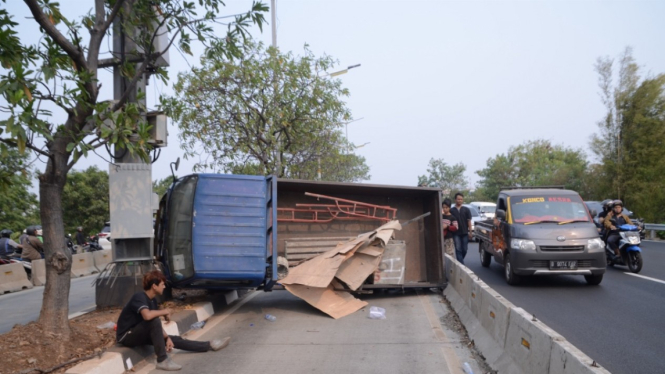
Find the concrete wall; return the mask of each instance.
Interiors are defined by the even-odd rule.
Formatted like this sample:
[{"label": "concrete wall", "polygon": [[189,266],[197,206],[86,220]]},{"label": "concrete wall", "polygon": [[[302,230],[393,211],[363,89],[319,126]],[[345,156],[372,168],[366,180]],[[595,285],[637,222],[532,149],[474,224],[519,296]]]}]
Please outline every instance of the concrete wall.
[{"label": "concrete wall", "polygon": [[599,366],[594,366],[595,362],[560,335],[526,311],[512,304],[481,280],[469,269],[450,256],[445,255],[448,284],[444,292],[478,349],[485,357],[488,364],[500,373],[523,374],[539,373],[560,374],[605,374],[610,372]]}]

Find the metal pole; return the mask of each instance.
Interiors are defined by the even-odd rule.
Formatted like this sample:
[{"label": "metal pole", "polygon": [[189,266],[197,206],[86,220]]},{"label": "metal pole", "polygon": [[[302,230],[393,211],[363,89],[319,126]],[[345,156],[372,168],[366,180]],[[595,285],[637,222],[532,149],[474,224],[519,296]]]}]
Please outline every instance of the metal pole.
[{"label": "metal pole", "polygon": [[[276,0],[271,0],[271,12],[272,46],[277,50],[277,43],[276,20]],[[282,164],[281,155],[281,133],[277,133],[275,143],[276,141],[276,147],[275,152],[276,162],[275,173],[279,178],[281,171],[281,162]],[[275,70],[274,75],[274,95],[277,95],[277,76]]]}]

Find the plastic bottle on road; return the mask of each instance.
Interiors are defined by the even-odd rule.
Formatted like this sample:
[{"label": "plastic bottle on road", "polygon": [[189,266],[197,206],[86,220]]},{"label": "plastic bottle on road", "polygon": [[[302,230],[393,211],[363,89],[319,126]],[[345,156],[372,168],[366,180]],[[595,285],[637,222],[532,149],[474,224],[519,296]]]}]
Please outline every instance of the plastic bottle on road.
[{"label": "plastic bottle on road", "polygon": [[463,366],[463,370],[465,374],[474,374],[473,371],[468,362],[464,362]]},{"label": "plastic bottle on road", "polygon": [[195,329],[199,329],[203,328],[206,322],[207,321],[198,321],[200,322],[193,323],[190,328],[190,329],[195,330]]},{"label": "plastic bottle on road", "polygon": [[265,319],[269,321],[273,322],[278,318],[275,316],[270,314],[266,314],[265,317]]}]

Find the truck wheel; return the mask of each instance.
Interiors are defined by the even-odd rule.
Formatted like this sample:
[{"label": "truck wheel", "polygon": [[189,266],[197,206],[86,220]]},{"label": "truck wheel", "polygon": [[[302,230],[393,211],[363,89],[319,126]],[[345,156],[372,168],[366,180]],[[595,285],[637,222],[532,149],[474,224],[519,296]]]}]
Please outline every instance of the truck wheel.
[{"label": "truck wheel", "polygon": [[505,257],[504,272],[504,276],[506,280],[506,282],[510,285],[515,285],[519,283],[520,282],[520,278],[518,275],[514,273],[510,254],[506,254]]},{"label": "truck wheel", "polygon": [[483,247],[483,243],[481,242],[479,250],[480,256],[481,265],[484,267],[489,267],[491,262],[491,255],[484,250]]},{"label": "truck wheel", "polygon": [[601,282],[603,278],[603,274],[598,274],[600,275],[586,275],[584,276],[586,281],[589,285],[599,285]]}]

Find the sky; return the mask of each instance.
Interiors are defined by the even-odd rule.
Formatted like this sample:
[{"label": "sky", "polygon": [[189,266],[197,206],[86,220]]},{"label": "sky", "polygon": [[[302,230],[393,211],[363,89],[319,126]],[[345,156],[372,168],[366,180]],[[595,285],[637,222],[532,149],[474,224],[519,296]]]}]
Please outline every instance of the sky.
[{"label": "sky", "polygon": [[[419,175],[425,175],[430,158],[443,158],[447,164],[465,163],[471,188],[479,179],[476,171],[486,167],[487,160],[527,141],[545,138],[555,144],[582,149],[592,158],[587,143],[605,112],[599,96],[598,77],[593,64],[602,56],[616,57],[628,46],[633,47],[633,55],[645,76],[665,73],[665,1],[309,1],[277,0],[277,45],[284,52],[302,54],[305,43],[316,55],[329,54],[339,61],[338,71],[350,65],[362,65],[338,77],[350,91],[347,104],[357,121],[347,125],[349,140],[357,145],[370,143],[355,151],[365,157],[372,178],[364,183],[415,186]],[[169,164],[183,154],[179,144],[177,125],[170,122],[168,146],[153,165],[153,180],[170,176]],[[20,23],[21,36],[28,40],[39,37],[39,32],[24,3],[17,0],[10,0],[5,4]],[[178,73],[197,65],[200,48],[195,48],[193,57],[171,50],[169,73],[173,84]],[[91,0],[61,0],[63,13],[81,15],[93,6]],[[149,106],[154,106],[157,96],[174,94],[171,87],[152,79],[147,89]],[[234,14],[248,11],[252,1],[229,0],[223,14]],[[108,171],[108,162],[93,154],[76,165],[79,170],[95,165]],[[103,87],[101,100],[112,99],[111,73],[100,73]],[[266,25],[262,33],[256,27],[251,29],[253,38],[271,44],[270,25]],[[191,173],[196,160],[181,160],[178,176]]]}]

